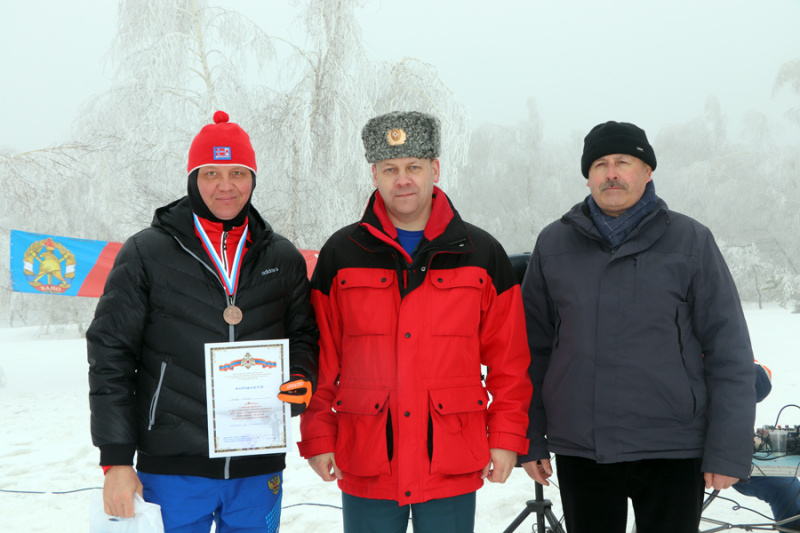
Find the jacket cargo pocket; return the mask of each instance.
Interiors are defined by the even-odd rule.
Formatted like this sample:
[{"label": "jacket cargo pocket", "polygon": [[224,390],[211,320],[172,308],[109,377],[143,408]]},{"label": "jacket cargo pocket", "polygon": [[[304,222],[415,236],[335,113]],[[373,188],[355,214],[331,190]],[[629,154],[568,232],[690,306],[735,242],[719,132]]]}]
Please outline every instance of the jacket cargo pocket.
[{"label": "jacket cargo pocket", "polygon": [[489,282],[488,276],[484,270],[472,267],[450,270],[433,270],[429,272],[429,278],[434,288],[431,300],[431,315],[434,318],[431,332],[435,335],[470,336],[477,335],[479,331],[483,290]]},{"label": "jacket cargo pocket", "polygon": [[337,413],[338,425],[338,433],[335,451],[335,459],[338,467],[345,472],[359,476],[372,476],[391,473],[387,444],[388,390],[340,389],[334,403],[334,408]]},{"label": "jacket cargo pocket", "polygon": [[482,386],[433,390],[429,391],[432,428],[432,446],[431,473],[442,474],[465,474],[480,470],[489,463],[490,457],[488,444],[487,421],[488,394]]},{"label": "jacket cargo pocket", "polygon": [[336,281],[339,292],[339,303],[344,321],[343,326],[343,334],[347,336],[372,335],[387,335],[391,333],[393,325],[396,321],[396,310],[399,306],[399,292],[396,287],[396,275],[394,271],[379,269],[366,269],[348,268],[341,271]]}]

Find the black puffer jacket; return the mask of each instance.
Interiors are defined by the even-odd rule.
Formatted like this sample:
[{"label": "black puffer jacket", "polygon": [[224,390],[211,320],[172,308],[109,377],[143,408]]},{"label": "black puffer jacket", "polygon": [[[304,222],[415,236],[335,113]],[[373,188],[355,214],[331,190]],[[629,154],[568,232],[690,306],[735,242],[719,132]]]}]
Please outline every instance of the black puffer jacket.
[{"label": "black puffer jacket", "polygon": [[288,240],[274,232],[253,207],[249,214],[250,244],[242,262],[235,304],[243,311],[243,319],[237,326],[229,326],[221,316],[229,301],[217,273],[195,233],[189,201],[185,197],[157,210],[151,226],[128,239],[118,254],[87,334],[92,438],[101,451],[101,465],[131,464],[135,449],[138,453],[137,468],[143,472],[223,478],[235,478],[276,472],[286,467],[284,454],[251,456],[227,459],[209,458],[208,450],[204,353],[204,343],[290,338],[291,372],[301,372],[316,381],[318,354],[318,332],[309,298],[309,287],[304,258]]}]

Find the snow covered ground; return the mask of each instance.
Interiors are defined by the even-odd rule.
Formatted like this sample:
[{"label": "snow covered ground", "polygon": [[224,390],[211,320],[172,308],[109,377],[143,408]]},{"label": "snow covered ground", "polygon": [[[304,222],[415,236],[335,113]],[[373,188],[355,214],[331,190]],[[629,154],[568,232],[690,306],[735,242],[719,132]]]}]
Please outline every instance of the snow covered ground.
[{"label": "snow covered ground", "polygon": [[[0,329],[0,497],[0,529],[9,533],[38,532],[84,533],[88,530],[89,500],[102,488],[103,476],[97,464],[98,456],[90,441],[85,344],[72,327],[43,334],[36,328]],[[748,308],[746,312],[756,357],[774,371],[773,392],[758,408],[757,425],[774,424],[779,410],[785,405],[799,403],[800,369],[795,357],[800,353],[800,315],[775,307],[762,310]],[[322,482],[299,456],[295,447],[289,455],[285,476],[282,533],[307,532],[325,533],[341,531],[340,494],[335,484]],[[503,532],[534,494],[533,482],[518,468],[504,485],[487,484],[478,494],[476,533]],[[734,511],[730,502],[718,500],[703,515],[735,523],[763,521],[757,515],[744,511]],[[723,495],[769,515],[769,507],[756,500],[727,489]],[[800,407],[784,410],[779,424],[800,425]],[[558,492],[553,486],[545,489],[545,497],[552,500],[555,514],[561,516]],[[531,531],[535,520],[532,515],[516,529],[519,533]],[[294,438],[300,435],[295,421]]]}]

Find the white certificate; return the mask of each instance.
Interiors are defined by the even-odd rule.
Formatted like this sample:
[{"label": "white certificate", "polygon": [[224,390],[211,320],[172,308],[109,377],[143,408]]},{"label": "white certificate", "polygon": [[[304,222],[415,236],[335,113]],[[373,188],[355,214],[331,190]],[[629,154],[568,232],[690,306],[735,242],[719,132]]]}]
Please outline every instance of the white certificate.
[{"label": "white certificate", "polygon": [[205,355],[209,452],[210,457],[240,456],[286,452],[290,441],[291,415],[290,405],[277,399],[281,383],[289,380],[289,339],[271,340],[205,344]]}]

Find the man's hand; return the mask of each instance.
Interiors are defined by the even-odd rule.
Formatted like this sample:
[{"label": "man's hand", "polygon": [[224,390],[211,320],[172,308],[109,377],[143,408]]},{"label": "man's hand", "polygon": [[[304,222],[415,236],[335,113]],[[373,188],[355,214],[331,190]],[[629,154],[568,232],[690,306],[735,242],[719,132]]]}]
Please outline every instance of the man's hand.
[{"label": "man's hand", "polygon": [[706,489],[723,490],[728,488],[739,480],[736,478],[720,474],[704,473],[705,487]]},{"label": "man's hand", "polygon": [[325,481],[332,481],[338,479],[342,479],[342,473],[335,464],[334,453],[325,453],[311,457],[308,460],[309,464],[316,473]]},{"label": "man's hand", "polygon": [[522,463],[523,468],[530,477],[535,481],[545,486],[549,486],[549,482],[547,480],[553,473],[550,458]]},{"label": "man's hand", "polygon": [[312,385],[309,379],[305,376],[301,374],[292,374],[291,379],[280,386],[280,393],[277,395],[280,400],[291,404],[291,416],[294,417],[302,414],[309,404],[312,394]]},{"label": "man's hand", "polygon": [[132,466],[122,465],[118,465],[110,467],[105,476],[103,492],[104,511],[107,515],[124,518],[130,518],[134,516],[134,494],[138,494],[143,497],[143,487],[135,471]]},{"label": "man's hand", "polygon": [[504,483],[512,472],[516,463],[517,453],[512,451],[495,448],[490,449],[491,458],[490,463],[485,466],[482,472],[482,479],[488,479],[488,481],[496,483]]}]

